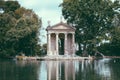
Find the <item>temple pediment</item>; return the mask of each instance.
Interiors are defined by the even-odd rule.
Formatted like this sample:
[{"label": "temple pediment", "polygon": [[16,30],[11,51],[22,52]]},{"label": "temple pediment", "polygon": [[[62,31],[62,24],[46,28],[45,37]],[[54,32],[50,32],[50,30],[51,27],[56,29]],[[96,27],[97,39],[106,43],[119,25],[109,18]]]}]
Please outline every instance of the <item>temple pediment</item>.
[{"label": "temple pediment", "polygon": [[49,26],[47,28],[47,30],[75,30],[75,28],[65,23],[61,23],[63,22],[56,24],[57,25]]},{"label": "temple pediment", "polygon": [[61,25],[57,26],[52,28],[53,29],[71,29],[71,28]]}]

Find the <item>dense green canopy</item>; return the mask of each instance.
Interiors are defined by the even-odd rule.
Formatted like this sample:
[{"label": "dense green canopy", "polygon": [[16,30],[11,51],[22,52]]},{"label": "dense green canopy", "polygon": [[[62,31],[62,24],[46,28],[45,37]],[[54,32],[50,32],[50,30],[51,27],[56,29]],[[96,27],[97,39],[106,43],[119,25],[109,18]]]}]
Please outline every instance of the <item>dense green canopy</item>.
[{"label": "dense green canopy", "polygon": [[0,57],[7,57],[14,56],[20,53],[23,53],[27,55],[34,55],[38,54],[40,50],[40,46],[38,44],[38,40],[39,40],[38,36],[39,34],[39,30],[41,26],[41,21],[38,17],[32,10],[23,8],[24,7],[20,7],[20,4],[16,1],[1,1],[0,5],[0,9],[3,10],[3,13],[0,13]]},{"label": "dense green canopy", "polygon": [[111,34],[111,32],[114,28],[113,24],[113,20],[116,14],[118,16],[120,14],[119,12],[120,6],[120,2],[119,0],[115,0],[113,3],[111,0],[63,0],[63,3],[61,5],[62,9],[62,13],[64,17],[67,21],[68,23],[73,25],[76,29],[76,36],[75,34],[76,39],[76,43],[78,43],[79,47],[79,55],[82,52],[89,52],[89,54],[93,54],[93,52],[98,52],[97,47],[98,45],[99,47],[103,40],[110,40],[110,36],[107,36]]}]

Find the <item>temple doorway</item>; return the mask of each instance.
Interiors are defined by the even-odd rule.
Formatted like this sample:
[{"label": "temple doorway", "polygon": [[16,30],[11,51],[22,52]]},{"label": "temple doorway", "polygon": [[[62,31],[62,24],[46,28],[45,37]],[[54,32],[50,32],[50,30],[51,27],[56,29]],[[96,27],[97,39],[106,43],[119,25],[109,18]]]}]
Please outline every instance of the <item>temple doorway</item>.
[{"label": "temple doorway", "polygon": [[59,55],[64,55],[64,38],[60,38],[59,51]]},{"label": "temple doorway", "polygon": [[64,55],[64,34],[59,34],[59,42],[58,40],[59,44],[59,55]]}]

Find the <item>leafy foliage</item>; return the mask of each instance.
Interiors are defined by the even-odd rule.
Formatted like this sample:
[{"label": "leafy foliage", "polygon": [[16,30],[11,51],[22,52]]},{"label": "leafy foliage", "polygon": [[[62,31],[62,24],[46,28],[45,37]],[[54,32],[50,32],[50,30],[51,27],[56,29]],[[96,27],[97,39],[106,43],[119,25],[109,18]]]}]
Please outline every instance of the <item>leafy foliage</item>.
[{"label": "leafy foliage", "polygon": [[13,12],[17,9],[20,8],[20,4],[16,1],[6,1],[2,0],[4,1],[0,1],[0,9],[1,7],[4,11],[6,13],[10,11],[14,11]]},{"label": "leafy foliage", "polygon": [[[40,45],[38,45],[38,40],[39,40],[38,36],[39,34],[39,30],[41,26],[41,21],[38,17],[32,10],[23,8],[24,7],[20,7],[20,4],[16,1],[4,1],[2,2],[5,4],[1,5],[4,11],[4,13],[0,13],[0,46],[1,44],[0,49],[0,57],[9,57],[14,56],[22,52],[23,53],[27,55],[37,55],[40,51]],[[10,6],[11,7],[6,7],[6,6]]]},{"label": "leafy foliage", "polygon": [[117,10],[120,6],[119,1],[112,2],[111,0],[80,0],[64,0],[62,4],[61,5],[62,9],[62,13],[64,17],[67,21],[69,23],[73,25],[76,29],[76,33],[75,35],[76,39],[76,43],[80,44],[79,45],[79,51],[81,52],[89,51],[89,53],[92,53],[97,51],[97,49],[96,47],[100,44],[102,40],[105,40],[109,38],[106,34],[111,34],[111,30],[114,28],[112,24],[114,16],[118,14],[120,14],[114,10]]},{"label": "leafy foliage", "polygon": [[115,54],[113,55],[119,55],[120,57],[120,27],[115,27],[114,31],[113,29],[113,34],[111,44],[111,52]]}]

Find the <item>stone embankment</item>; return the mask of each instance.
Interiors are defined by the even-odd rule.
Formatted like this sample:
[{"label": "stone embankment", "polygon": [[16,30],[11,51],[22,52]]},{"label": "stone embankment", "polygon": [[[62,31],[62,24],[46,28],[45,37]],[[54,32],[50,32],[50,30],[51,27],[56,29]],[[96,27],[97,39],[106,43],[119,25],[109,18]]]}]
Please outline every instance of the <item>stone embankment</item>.
[{"label": "stone embankment", "polygon": [[28,56],[16,56],[16,60],[92,60],[94,58],[92,57],[88,56],[90,57],[86,57],[74,56],[64,56],[60,55],[58,56],[48,56],[40,57],[36,56],[32,57]]},{"label": "stone embankment", "polygon": [[90,57],[86,57],[74,56],[45,56],[43,57],[39,57],[38,60],[92,60],[94,58],[92,57],[88,56]]}]

